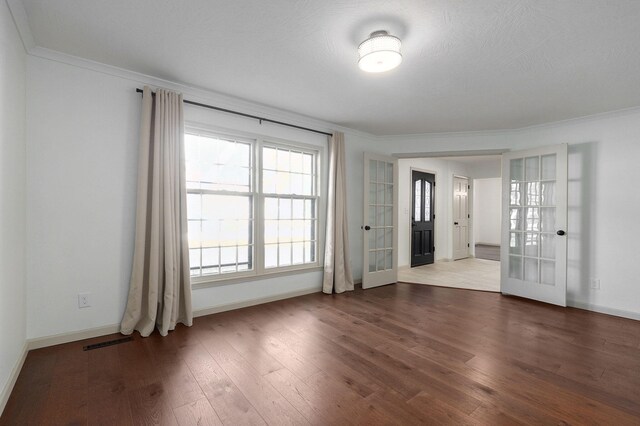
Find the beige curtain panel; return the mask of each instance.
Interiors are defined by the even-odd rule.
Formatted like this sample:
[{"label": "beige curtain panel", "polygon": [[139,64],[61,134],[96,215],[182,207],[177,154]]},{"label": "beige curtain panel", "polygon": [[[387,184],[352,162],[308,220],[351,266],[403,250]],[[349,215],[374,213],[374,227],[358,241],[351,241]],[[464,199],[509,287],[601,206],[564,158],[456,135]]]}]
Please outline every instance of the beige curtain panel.
[{"label": "beige curtain panel", "polygon": [[128,300],[121,326],[121,333],[127,335],[137,329],[143,337],[150,336],[156,326],[163,337],[179,323],[192,326],[192,312],[187,232],[183,102],[181,94],[158,89],[154,97],[149,87],[145,87],[143,93],[138,168],[137,203],[135,241],[133,263]]},{"label": "beige curtain panel", "polygon": [[323,292],[328,294],[354,290],[354,285],[349,256],[348,228],[347,223],[346,168],[344,134],[336,131],[329,140],[329,173],[327,215],[326,239],[324,263]]}]

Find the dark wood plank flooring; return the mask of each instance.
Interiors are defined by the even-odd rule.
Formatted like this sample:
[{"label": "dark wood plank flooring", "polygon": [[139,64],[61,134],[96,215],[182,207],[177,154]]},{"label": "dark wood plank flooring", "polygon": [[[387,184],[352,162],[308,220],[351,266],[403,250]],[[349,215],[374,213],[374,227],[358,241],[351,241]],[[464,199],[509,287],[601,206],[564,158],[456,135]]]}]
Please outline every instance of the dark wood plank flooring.
[{"label": "dark wood plank flooring", "polygon": [[496,261],[500,261],[500,246],[496,245],[484,244],[475,244],[475,257],[479,259],[492,260]]},{"label": "dark wood plank flooring", "polygon": [[193,328],[181,327],[164,338],[157,336],[85,352],[83,346],[119,336],[110,336],[31,351],[1,419],[0,425],[92,424],[115,425],[165,424],[175,425],[308,424],[404,424],[573,424],[640,425],[640,322],[570,308],[566,309],[497,294],[419,285],[400,284],[334,296],[316,294],[195,319]]}]

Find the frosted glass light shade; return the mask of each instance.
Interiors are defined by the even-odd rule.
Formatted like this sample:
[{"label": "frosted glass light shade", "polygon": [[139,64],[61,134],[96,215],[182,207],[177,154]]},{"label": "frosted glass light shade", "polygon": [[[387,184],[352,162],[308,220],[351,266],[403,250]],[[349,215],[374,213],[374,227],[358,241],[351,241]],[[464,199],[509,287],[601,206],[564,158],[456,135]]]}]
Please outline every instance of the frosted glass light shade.
[{"label": "frosted glass light shade", "polygon": [[378,31],[371,33],[370,38],[360,44],[358,48],[359,56],[359,68],[366,72],[378,73],[388,71],[398,66],[402,61],[402,56],[400,52],[401,46],[401,42],[398,38],[388,34],[386,31]]}]

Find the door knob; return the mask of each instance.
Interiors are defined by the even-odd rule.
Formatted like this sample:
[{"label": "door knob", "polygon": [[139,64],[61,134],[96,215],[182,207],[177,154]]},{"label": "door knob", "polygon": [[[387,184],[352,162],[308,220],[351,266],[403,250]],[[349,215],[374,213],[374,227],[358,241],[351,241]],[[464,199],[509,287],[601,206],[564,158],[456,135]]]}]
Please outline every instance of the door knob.
[{"label": "door knob", "polygon": [[360,228],[363,229],[367,231],[368,231],[372,228],[368,225],[366,225]]},{"label": "door knob", "polygon": [[564,230],[559,230],[556,233],[558,234],[556,235],[563,236],[566,234]]},{"label": "door knob", "polygon": [[458,222],[454,222],[454,225],[458,225],[459,223]]}]

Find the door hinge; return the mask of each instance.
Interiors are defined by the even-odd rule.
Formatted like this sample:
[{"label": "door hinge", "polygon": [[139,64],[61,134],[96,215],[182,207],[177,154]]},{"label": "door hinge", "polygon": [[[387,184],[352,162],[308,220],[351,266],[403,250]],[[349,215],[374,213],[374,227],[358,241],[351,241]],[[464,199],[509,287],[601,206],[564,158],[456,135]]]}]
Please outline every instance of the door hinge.
[{"label": "door hinge", "polygon": [[433,185],[434,188],[436,186],[436,182],[434,180]]},{"label": "door hinge", "polygon": [[431,251],[435,252],[435,246],[433,246],[433,250]]},{"label": "door hinge", "polygon": [[470,189],[470,185],[468,185],[468,189]]},{"label": "door hinge", "polygon": [[468,218],[470,218],[470,214],[468,214]]},{"label": "door hinge", "polygon": [[468,242],[467,246],[470,247],[470,244]]}]

